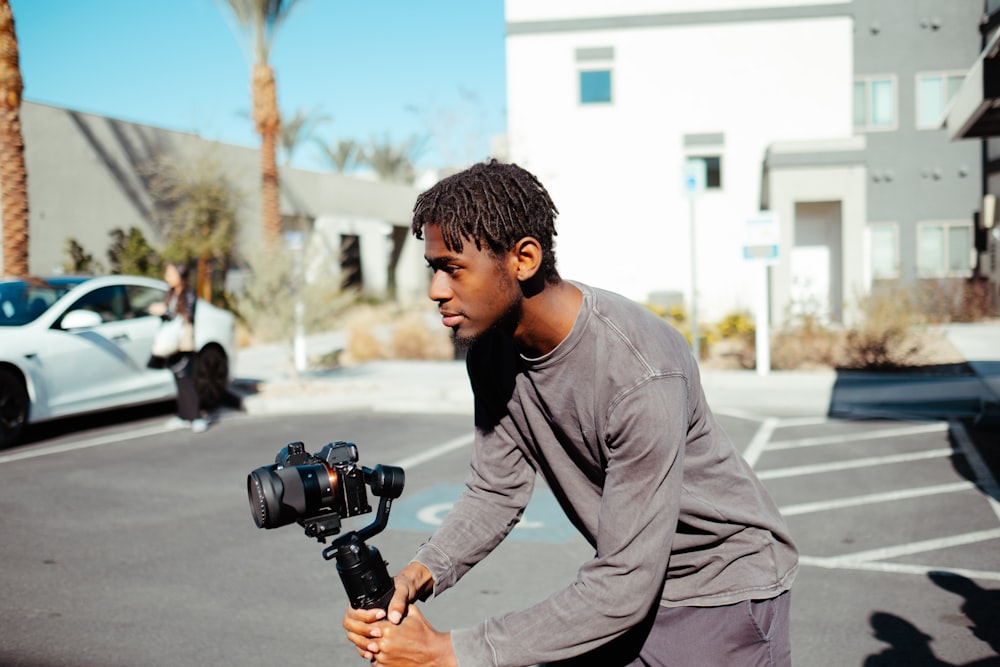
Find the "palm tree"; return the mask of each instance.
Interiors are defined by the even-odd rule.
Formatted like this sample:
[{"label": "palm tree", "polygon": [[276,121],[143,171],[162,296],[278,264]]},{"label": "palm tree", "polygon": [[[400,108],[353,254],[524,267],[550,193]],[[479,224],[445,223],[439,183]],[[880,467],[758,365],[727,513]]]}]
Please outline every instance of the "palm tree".
[{"label": "palm tree", "polygon": [[336,171],[341,174],[347,173],[353,171],[358,165],[361,155],[361,147],[353,140],[339,140],[335,147],[320,138],[315,138],[314,141],[321,149],[323,156]]},{"label": "palm tree", "polygon": [[236,21],[253,40],[254,61],[252,67],[252,89],[253,105],[252,116],[258,133],[261,137],[261,172],[262,220],[265,242],[271,246],[281,235],[281,227],[279,178],[276,154],[281,125],[274,72],[269,63],[270,50],[277,29],[288,15],[297,0],[226,0]]},{"label": "palm tree", "polygon": [[2,202],[3,237],[3,272],[9,275],[26,275],[29,271],[28,257],[29,247],[29,214],[27,192],[27,176],[24,155],[24,145],[19,114],[22,100],[23,82],[19,65],[19,54],[13,14],[8,0],[0,0],[0,198]]},{"label": "palm tree", "polygon": [[372,169],[379,179],[387,182],[400,183],[412,185],[416,179],[415,163],[424,148],[424,140],[417,137],[412,137],[401,144],[395,145],[386,137],[385,141],[370,140],[368,147],[361,151],[361,161]]},{"label": "palm tree", "polygon": [[197,261],[197,293],[208,301],[212,298],[214,285],[213,276],[225,276],[228,270],[239,226],[238,211],[242,195],[226,176],[219,163],[209,154],[180,162],[164,159],[156,161],[155,175],[150,184],[150,193],[154,199],[157,225],[163,230],[167,245],[162,255],[169,260]]},{"label": "palm tree", "polygon": [[316,128],[323,123],[332,119],[329,115],[316,112],[309,112],[299,109],[290,120],[282,123],[280,131],[280,143],[284,158],[285,165],[290,165],[294,152],[308,140],[313,138]]}]

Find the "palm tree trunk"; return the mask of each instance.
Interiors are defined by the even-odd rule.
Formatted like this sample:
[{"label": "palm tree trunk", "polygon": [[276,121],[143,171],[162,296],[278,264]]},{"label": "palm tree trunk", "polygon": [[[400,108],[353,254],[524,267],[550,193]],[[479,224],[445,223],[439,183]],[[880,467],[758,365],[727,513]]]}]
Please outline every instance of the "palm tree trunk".
[{"label": "palm tree trunk", "polygon": [[277,144],[280,128],[280,115],[278,110],[275,81],[273,69],[265,63],[258,62],[254,65],[252,74],[253,88],[253,115],[257,131],[261,136],[261,168],[262,224],[265,242],[271,247],[281,235],[280,187],[276,153]]},{"label": "palm tree trunk", "polygon": [[210,258],[203,254],[197,259],[197,283],[196,294],[201,298],[210,302],[212,301],[213,275]]},{"label": "palm tree trunk", "polygon": [[8,0],[0,0],[0,199],[2,203],[3,237],[3,273],[10,275],[28,275],[29,229],[27,182],[23,137],[19,115],[22,97],[23,83],[19,67],[18,45],[15,30],[13,13]]}]

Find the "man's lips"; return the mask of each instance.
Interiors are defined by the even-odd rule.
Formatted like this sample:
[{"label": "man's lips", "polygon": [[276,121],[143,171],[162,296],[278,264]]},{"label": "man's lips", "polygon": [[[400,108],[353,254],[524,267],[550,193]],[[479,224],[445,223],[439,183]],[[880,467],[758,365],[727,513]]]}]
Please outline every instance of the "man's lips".
[{"label": "man's lips", "polygon": [[460,322],[463,316],[459,314],[446,312],[441,312],[442,322],[444,326],[449,328],[457,326]]}]

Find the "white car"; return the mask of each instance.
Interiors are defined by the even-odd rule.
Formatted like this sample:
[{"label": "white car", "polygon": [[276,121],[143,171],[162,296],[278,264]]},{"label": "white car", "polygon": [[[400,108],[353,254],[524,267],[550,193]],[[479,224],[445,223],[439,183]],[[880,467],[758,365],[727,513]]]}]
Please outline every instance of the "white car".
[{"label": "white car", "polygon": [[[148,368],[153,339],[161,324],[161,318],[148,313],[149,304],[165,301],[168,285],[163,281],[137,276],[118,275],[99,277],[71,277],[0,279],[0,448],[14,444],[26,425],[64,417],[148,403],[166,401],[176,397],[176,386],[171,370]],[[228,393],[235,352],[235,318],[231,313],[199,299],[195,313],[195,342],[198,353],[195,382],[203,408],[216,407]]]}]

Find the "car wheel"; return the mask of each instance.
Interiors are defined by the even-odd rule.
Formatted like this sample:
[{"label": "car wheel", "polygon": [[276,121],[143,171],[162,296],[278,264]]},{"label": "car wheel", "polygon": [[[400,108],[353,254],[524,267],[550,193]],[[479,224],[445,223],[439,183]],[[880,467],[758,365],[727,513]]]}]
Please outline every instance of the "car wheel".
[{"label": "car wheel", "polygon": [[198,355],[194,376],[195,387],[202,407],[210,409],[216,407],[222,403],[228,394],[229,368],[227,357],[223,351],[216,347],[206,347]]},{"label": "car wheel", "polygon": [[24,383],[19,375],[7,369],[0,369],[0,448],[12,446],[19,438],[27,421],[29,402],[27,393]]}]

